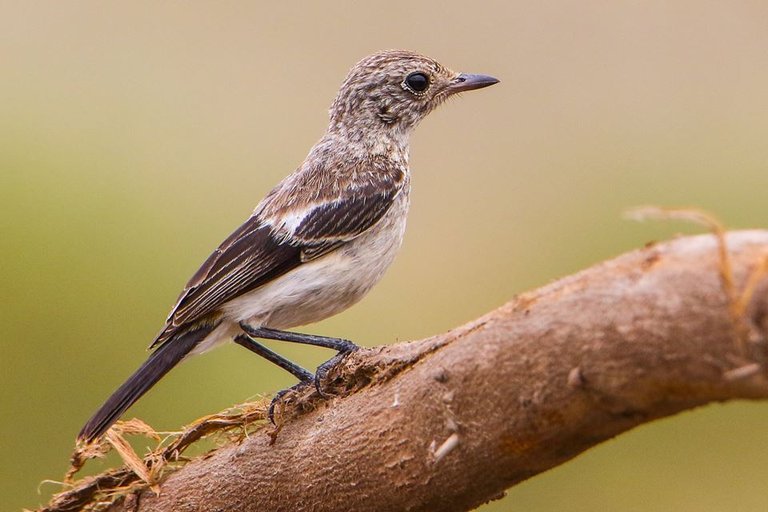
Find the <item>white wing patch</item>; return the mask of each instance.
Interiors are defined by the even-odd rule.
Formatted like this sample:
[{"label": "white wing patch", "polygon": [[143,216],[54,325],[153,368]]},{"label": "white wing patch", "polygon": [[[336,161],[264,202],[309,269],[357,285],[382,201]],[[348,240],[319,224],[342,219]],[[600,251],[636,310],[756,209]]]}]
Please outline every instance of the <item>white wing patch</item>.
[{"label": "white wing patch", "polygon": [[298,227],[317,205],[312,204],[301,210],[298,210],[287,213],[280,219],[280,223],[276,225],[274,222],[270,222],[275,232],[285,232],[285,236],[292,236]]}]

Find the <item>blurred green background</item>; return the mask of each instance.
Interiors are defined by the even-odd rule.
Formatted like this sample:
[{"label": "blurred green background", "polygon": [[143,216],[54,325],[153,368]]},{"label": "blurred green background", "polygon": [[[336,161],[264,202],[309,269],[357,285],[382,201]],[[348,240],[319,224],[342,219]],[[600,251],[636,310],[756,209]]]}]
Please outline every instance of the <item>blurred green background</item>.
[{"label": "blurred green background", "polygon": [[[393,268],[368,298],[350,311],[310,328],[311,332],[348,337],[368,346],[427,336],[461,324],[505,302],[514,295],[656,239],[694,230],[682,224],[637,224],[621,219],[623,209],[643,204],[696,205],[717,214],[732,228],[766,227],[768,175],[768,4],[763,1],[682,1],[406,2],[397,0],[367,5],[360,2],[287,3],[261,2],[3,2],[0,6],[0,377],[0,494],[5,511],[38,505],[58,487],[38,482],[62,477],[76,432],[105,397],[146,358],[145,350],[185,282],[214,247],[249,214],[257,200],[300,162],[326,126],[326,111],[350,65],[370,52],[397,47],[422,51],[456,70],[491,74],[503,80],[498,86],[451,101],[424,122],[412,140],[413,203],[405,245]],[[508,491],[508,496],[481,511],[765,511],[768,507],[768,404],[735,403],[705,408],[639,428]],[[291,385],[291,377],[236,346],[228,346],[180,366],[129,412],[158,428],[170,429],[252,396]],[[329,356],[326,351],[283,346],[281,352],[311,367]]]}]

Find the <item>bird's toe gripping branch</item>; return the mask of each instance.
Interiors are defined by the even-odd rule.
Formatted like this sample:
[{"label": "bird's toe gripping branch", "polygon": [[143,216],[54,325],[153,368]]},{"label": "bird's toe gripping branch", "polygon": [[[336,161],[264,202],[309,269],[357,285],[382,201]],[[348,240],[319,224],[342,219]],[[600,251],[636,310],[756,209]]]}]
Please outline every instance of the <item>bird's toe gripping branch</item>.
[{"label": "bird's toe gripping branch", "polygon": [[[300,383],[276,393],[269,407],[268,414],[270,421],[274,424],[274,413],[276,407],[287,393],[300,390],[311,382],[321,398],[329,397],[323,390],[322,382],[331,370],[350,353],[358,349],[357,345],[347,339],[320,336],[279,330],[262,327],[254,327],[244,323],[239,324],[245,333],[235,337],[234,341],[239,344],[284,369],[299,379]],[[318,367],[314,375],[307,370],[278,354],[257,341],[255,338],[267,339],[297,343],[332,349],[338,351],[337,355],[333,357]]]}]

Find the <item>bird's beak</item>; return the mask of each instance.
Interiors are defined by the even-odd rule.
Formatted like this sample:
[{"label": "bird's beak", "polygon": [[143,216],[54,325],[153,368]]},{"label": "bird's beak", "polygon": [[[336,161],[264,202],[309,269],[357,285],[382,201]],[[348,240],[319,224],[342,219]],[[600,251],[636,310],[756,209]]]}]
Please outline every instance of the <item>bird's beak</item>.
[{"label": "bird's beak", "polygon": [[458,75],[446,89],[450,95],[460,92],[478,89],[494,85],[500,81],[496,78],[490,76],[478,74],[470,74],[462,73]]}]

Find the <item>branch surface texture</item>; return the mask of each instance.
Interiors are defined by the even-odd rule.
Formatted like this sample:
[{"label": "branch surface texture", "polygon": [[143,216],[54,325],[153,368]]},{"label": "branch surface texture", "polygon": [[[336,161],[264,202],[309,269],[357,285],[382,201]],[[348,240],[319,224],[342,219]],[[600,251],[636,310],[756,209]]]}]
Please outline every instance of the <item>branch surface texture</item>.
[{"label": "branch surface texture", "polygon": [[341,395],[325,403],[307,391],[287,406],[281,431],[271,437],[265,431],[187,465],[161,482],[159,496],[148,490],[111,510],[162,511],[467,511],[503,494],[505,489],[568,460],[591,447],[639,424],[713,401],[768,398],[768,231],[730,232],[720,244],[714,235],[688,237],[643,248],[520,296],[495,311],[450,332],[423,340],[357,351],[345,359],[330,375],[328,386]]}]

